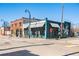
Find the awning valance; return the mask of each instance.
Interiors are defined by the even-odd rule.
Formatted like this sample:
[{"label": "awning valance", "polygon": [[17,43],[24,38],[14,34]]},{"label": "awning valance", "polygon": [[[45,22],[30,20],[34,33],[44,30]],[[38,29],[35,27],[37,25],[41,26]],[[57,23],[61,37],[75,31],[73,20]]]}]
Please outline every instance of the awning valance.
[{"label": "awning valance", "polygon": [[38,21],[40,22],[35,22],[31,23],[30,28],[32,28],[43,27],[43,26],[45,23],[45,21]]},{"label": "awning valance", "polygon": [[50,23],[52,27],[56,27],[60,28],[60,26],[58,24],[54,23]]},{"label": "awning valance", "polygon": [[[34,22],[30,23],[30,28],[32,28],[43,27],[43,26],[45,23],[45,21],[37,21],[39,22]],[[23,28],[25,28],[29,27],[29,23],[25,23],[24,25],[23,23]]]},{"label": "awning valance", "polygon": [[27,28],[29,25],[29,23],[25,23],[24,25],[23,23],[23,28]]}]

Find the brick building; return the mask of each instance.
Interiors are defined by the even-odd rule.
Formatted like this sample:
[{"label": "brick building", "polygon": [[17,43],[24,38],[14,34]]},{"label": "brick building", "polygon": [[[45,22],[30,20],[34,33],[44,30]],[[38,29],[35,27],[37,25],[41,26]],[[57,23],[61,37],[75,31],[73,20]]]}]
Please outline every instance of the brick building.
[{"label": "brick building", "polygon": [[[28,18],[22,17],[22,18],[14,20],[15,21],[11,21],[11,32],[12,36],[14,36],[19,37],[17,36],[22,37],[27,37],[31,36],[32,37],[45,38],[53,38],[57,37],[57,36],[60,31],[60,26],[61,22],[52,21],[43,19],[39,20],[41,19],[37,19],[33,18],[29,20]],[[63,24],[64,24],[64,30],[63,31],[64,35],[63,33],[64,37],[66,37],[70,36],[70,32],[71,24],[70,23],[65,21]],[[29,29],[29,23],[28,23],[30,20],[30,32]]]},{"label": "brick building", "polygon": [[11,34],[10,27],[5,27],[7,28],[1,27],[0,28],[0,36],[5,35],[6,35],[6,36]]},{"label": "brick building", "polygon": [[[11,30],[10,28],[12,36],[14,36],[19,37],[17,36],[22,37],[24,36],[23,22],[24,23],[25,23],[29,22],[29,20],[28,18],[23,17],[18,19],[17,19],[13,21],[11,21]],[[35,18],[31,19],[30,22],[31,22],[39,20],[37,19],[33,19]]]},{"label": "brick building", "polygon": [[22,36],[22,30],[23,32],[22,26],[24,19],[20,18],[22,19],[16,19],[15,21],[11,21],[11,30],[10,28],[12,36]]}]

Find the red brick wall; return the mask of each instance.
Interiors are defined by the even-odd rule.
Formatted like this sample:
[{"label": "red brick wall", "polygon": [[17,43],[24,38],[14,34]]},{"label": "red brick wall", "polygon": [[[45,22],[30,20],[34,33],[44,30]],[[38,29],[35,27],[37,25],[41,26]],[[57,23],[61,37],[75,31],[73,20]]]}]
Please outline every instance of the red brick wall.
[{"label": "red brick wall", "polygon": [[[21,19],[17,19],[17,20],[11,22],[11,30],[10,28],[11,32],[13,29],[13,32],[17,30],[15,29],[21,30],[19,29],[23,29],[23,21],[25,20]],[[21,24],[20,25],[20,23],[21,23]]]}]

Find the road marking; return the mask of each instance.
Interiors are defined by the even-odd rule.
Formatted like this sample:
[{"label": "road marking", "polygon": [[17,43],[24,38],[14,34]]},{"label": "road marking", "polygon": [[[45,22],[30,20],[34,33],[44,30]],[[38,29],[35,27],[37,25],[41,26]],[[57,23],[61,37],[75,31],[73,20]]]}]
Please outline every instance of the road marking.
[{"label": "road marking", "polygon": [[70,47],[68,48],[79,46],[77,45],[66,45],[66,47]]}]

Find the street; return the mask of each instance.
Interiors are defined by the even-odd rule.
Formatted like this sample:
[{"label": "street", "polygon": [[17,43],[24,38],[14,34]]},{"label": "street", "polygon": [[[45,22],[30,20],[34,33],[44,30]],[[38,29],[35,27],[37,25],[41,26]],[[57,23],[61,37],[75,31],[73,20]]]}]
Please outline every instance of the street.
[{"label": "street", "polygon": [[34,38],[29,38],[31,39],[27,38],[19,38],[15,37],[1,36],[0,39],[0,56],[79,56],[79,38],[74,37],[70,38],[66,38],[58,40],[54,39],[48,39]]}]

